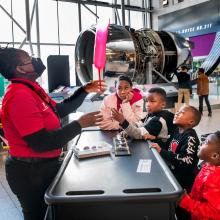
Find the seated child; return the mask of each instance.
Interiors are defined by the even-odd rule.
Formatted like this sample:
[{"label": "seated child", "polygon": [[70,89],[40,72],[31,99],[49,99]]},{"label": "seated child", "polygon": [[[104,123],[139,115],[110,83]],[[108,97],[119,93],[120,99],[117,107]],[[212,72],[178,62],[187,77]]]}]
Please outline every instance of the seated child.
[{"label": "seated child", "polygon": [[103,120],[99,125],[101,129],[106,130],[116,130],[120,129],[119,122],[113,119],[112,114],[112,108],[116,109],[123,115],[125,119],[131,123],[134,123],[140,121],[142,117],[143,113],[143,98],[138,89],[132,89],[132,83],[131,79],[127,76],[126,75],[122,75],[118,77],[117,86],[117,92],[108,96],[105,97],[101,105],[101,110],[100,110],[103,116]]},{"label": "seated child", "polygon": [[183,105],[180,109],[175,115],[174,118],[173,123],[178,126],[173,135],[170,141],[168,150],[162,149],[158,144],[152,143],[151,147],[155,148],[166,161],[171,169],[174,175],[177,179],[182,187],[185,189],[190,190],[194,180],[194,170],[198,162],[197,152],[199,144],[199,140],[195,130],[193,128],[200,122],[201,118],[201,114],[195,107],[187,105]]},{"label": "seated child", "polygon": [[220,131],[218,131],[213,134],[209,135],[205,141],[201,146],[198,152],[198,157],[205,162],[201,170],[197,176],[194,183],[190,194],[185,194],[179,205],[186,210],[191,213],[191,219],[196,220],[215,220],[220,219]]},{"label": "seated child", "polygon": [[[151,144],[151,147],[156,149],[165,160],[168,165],[176,178],[182,187],[188,191],[190,191],[195,178],[195,171],[198,161],[197,153],[199,144],[199,140],[195,130],[192,128],[198,125],[201,119],[201,114],[195,107],[187,105],[183,105],[176,113],[174,117],[173,123],[178,126],[174,132],[173,136],[169,141],[169,146],[168,150],[161,148],[158,144],[154,143]],[[186,220],[190,219],[189,214],[184,210],[178,207],[176,209],[176,214],[179,220]]]},{"label": "seated child", "polygon": [[141,124],[136,126],[129,123],[119,112],[114,109],[112,110],[113,118],[118,121],[119,121],[121,126],[128,135],[133,138],[138,139],[155,139],[154,141],[158,143],[165,144],[170,135],[173,133],[175,127],[173,124],[173,120],[174,114],[164,109],[166,105],[166,94],[165,90],[157,87],[149,89],[148,93],[146,97],[146,107],[148,114]]}]

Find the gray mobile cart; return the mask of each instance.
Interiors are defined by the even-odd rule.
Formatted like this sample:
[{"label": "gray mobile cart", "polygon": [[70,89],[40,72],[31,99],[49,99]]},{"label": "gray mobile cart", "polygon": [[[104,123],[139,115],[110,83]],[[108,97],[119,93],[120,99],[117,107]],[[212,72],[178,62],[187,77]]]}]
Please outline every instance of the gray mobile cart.
[{"label": "gray mobile cart", "polygon": [[[182,193],[182,189],[160,156],[156,151],[149,149],[147,141],[134,140],[129,143],[131,154],[130,156],[115,157],[114,155],[79,160],[74,155],[73,151],[69,151],[57,176],[45,194],[45,199],[52,211],[52,215],[51,219],[56,220],[167,220],[175,219],[175,206]],[[104,141],[112,145],[112,140],[117,132],[89,131],[83,131],[77,142],[77,146],[96,144],[97,142]]]}]

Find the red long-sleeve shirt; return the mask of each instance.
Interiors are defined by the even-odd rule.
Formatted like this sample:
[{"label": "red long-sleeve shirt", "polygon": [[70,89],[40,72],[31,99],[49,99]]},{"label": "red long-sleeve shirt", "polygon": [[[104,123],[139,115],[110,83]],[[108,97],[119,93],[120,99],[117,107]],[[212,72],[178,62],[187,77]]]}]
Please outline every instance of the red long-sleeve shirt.
[{"label": "red long-sleeve shirt", "polygon": [[181,207],[187,210],[191,213],[192,219],[193,220],[220,220],[220,166],[211,166],[207,164],[205,164],[197,176],[194,183],[191,193],[188,195],[184,196],[180,203],[180,207]]},{"label": "red long-sleeve shirt", "polygon": [[[13,83],[9,85],[9,86],[3,100],[2,107],[2,122],[4,130],[5,137],[8,141],[10,148],[9,152],[11,156],[18,157],[40,157],[42,158],[57,157],[61,154],[61,149],[57,149],[48,151],[42,153],[36,152],[31,148],[23,138],[25,136],[31,134],[40,130],[44,128],[48,131],[52,131],[60,128],[60,122],[58,117],[46,103],[37,94],[24,84],[18,83]],[[25,82],[37,88],[41,91],[43,91],[39,85],[30,81],[22,79],[22,82]],[[51,102],[55,108],[56,104],[45,92],[45,95]]]}]

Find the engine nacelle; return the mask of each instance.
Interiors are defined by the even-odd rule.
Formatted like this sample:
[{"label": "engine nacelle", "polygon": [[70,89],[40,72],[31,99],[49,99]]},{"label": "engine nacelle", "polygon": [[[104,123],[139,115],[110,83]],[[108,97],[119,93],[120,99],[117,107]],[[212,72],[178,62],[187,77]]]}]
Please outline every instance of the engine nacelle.
[{"label": "engine nacelle", "polygon": [[[180,64],[191,64],[192,58],[189,47],[189,43],[186,39],[175,33],[164,31],[155,31],[151,29],[143,29],[137,30],[127,27],[115,25],[110,25],[106,49],[106,63],[104,72],[104,76],[113,77],[120,73],[128,74],[133,80],[139,84],[145,84],[147,81],[147,74],[152,73],[152,82],[155,83],[166,82],[156,72],[161,73],[166,79],[170,80],[173,72]],[[82,84],[89,81],[93,79],[93,70],[92,66],[93,62],[94,46],[96,26],[93,26],[88,29],[80,33],[76,43],[75,52],[75,59],[76,73]],[[149,73],[149,62],[151,65],[151,69]]]}]

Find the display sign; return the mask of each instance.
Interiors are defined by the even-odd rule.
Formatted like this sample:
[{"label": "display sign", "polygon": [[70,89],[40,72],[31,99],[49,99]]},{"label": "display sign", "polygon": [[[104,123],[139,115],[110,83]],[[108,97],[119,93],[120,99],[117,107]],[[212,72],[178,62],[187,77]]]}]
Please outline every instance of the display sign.
[{"label": "display sign", "polygon": [[175,32],[182,35],[184,37],[190,37],[202,35],[210,33],[219,32],[220,30],[220,18],[219,14],[220,6],[220,2],[217,0],[211,0],[213,1],[209,1],[186,8],[170,13],[162,15],[158,17],[158,26],[159,30],[163,30]]},{"label": "display sign", "polygon": [[182,36],[187,37],[202,35],[206,34],[220,31],[220,18],[215,18],[217,19],[210,21],[212,20],[206,20],[202,22],[192,25],[188,26],[190,25],[177,29],[170,30],[168,31],[172,31],[182,35]]}]

